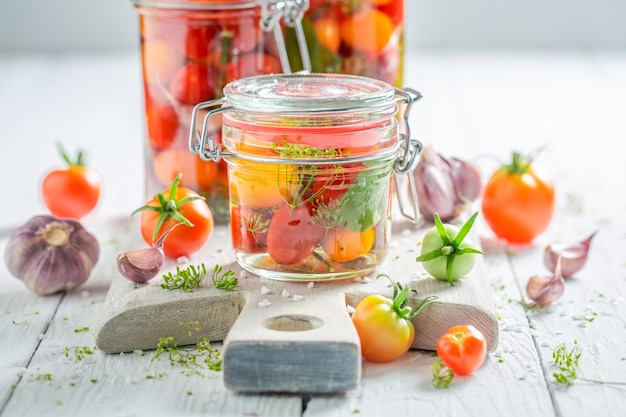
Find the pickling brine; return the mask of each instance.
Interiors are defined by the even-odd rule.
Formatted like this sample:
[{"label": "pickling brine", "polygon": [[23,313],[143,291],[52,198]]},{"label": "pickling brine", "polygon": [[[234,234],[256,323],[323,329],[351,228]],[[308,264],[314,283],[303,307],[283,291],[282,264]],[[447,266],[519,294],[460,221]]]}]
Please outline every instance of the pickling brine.
[{"label": "pickling brine", "polygon": [[[181,186],[192,189],[206,198],[217,222],[225,224],[228,220],[227,164],[203,160],[187,151],[191,114],[196,104],[221,97],[224,85],[234,80],[260,74],[281,73],[283,70],[274,34],[262,29],[260,1],[208,0],[166,0],[162,1],[132,0],[139,13],[140,42],[145,106],[145,125],[146,197],[149,198],[169,185],[178,174],[182,172]],[[215,118],[209,129],[216,142],[220,142],[221,130],[220,120]]]},{"label": "pickling brine", "polygon": [[[322,72],[355,74],[378,79],[398,87],[402,87],[404,52],[404,0],[310,0],[308,9],[302,21],[313,72]],[[298,45],[294,30],[287,28],[286,35],[288,45],[294,52]],[[297,54],[290,54],[291,67],[295,70],[301,68]]]},{"label": "pickling brine", "polygon": [[[363,276],[380,265],[387,255],[391,233],[392,178],[405,145],[399,138],[398,103],[395,89],[386,83],[363,77],[327,74],[300,74],[296,75],[262,76],[239,80],[226,86],[224,100],[220,103],[207,103],[206,108],[222,103],[221,108],[210,112],[209,117],[221,116],[223,129],[219,150],[204,134],[199,144],[192,136],[190,147],[205,158],[224,157],[227,163],[230,200],[231,235],[235,258],[242,267],[256,274],[270,278],[289,280],[319,280]],[[207,111],[201,104],[196,111]]]}]

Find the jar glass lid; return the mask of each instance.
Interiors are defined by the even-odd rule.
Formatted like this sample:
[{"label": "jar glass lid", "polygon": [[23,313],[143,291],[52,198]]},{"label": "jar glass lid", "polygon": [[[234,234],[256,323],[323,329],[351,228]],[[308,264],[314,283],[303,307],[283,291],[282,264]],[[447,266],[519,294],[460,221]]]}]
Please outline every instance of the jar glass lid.
[{"label": "jar glass lid", "polygon": [[362,110],[369,110],[381,106],[385,107],[396,104],[392,101],[396,91],[391,85],[378,80],[360,76],[341,74],[278,74],[276,75],[266,75],[244,78],[227,84],[224,89],[225,98],[237,109],[248,110],[261,113],[282,112],[311,113]]}]

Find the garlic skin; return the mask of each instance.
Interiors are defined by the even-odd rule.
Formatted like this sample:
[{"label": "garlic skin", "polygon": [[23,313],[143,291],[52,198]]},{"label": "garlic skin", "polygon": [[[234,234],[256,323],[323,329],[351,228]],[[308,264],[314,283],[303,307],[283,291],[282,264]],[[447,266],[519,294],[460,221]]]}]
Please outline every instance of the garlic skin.
[{"label": "garlic skin", "polygon": [[121,275],[130,281],[137,283],[144,283],[155,277],[161,269],[164,263],[165,257],[163,247],[166,238],[170,232],[183,223],[176,223],[168,230],[150,247],[136,250],[127,251],[118,255],[117,260],[117,268]]},{"label": "garlic skin", "polygon": [[553,277],[549,278],[534,276],[529,279],[526,290],[527,296],[538,305],[544,307],[548,307],[562,296],[565,288],[565,284],[561,268],[561,258],[557,258],[556,266]]},{"label": "garlic skin", "polygon": [[589,237],[579,242],[566,244],[560,243],[549,245],[544,249],[544,264],[551,272],[555,271],[558,258],[561,258],[562,273],[564,278],[569,278],[582,269],[586,262],[591,242],[597,231],[592,233]]},{"label": "garlic skin", "polygon": [[456,219],[470,203],[477,199],[482,189],[481,177],[477,168],[469,162],[454,157],[446,158],[439,154],[429,145],[423,150],[418,164],[413,173],[416,187],[418,204],[421,215],[431,220],[437,212],[442,221],[450,221]]},{"label": "garlic skin", "polygon": [[6,247],[4,256],[5,262],[10,273],[23,281],[30,290],[39,295],[48,295],[63,291],[70,290],[86,282],[99,257],[99,245],[97,239],[85,229],[78,221],[67,219],[61,219],[48,215],[34,216],[25,224],[13,232]]},{"label": "garlic skin", "polygon": [[150,247],[142,249],[129,251],[118,255],[117,260],[117,266],[118,270],[124,277],[133,282],[138,283],[144,283],[155,277],[162,267],[164,260],[164,255],[162,249],[154,247]]}]

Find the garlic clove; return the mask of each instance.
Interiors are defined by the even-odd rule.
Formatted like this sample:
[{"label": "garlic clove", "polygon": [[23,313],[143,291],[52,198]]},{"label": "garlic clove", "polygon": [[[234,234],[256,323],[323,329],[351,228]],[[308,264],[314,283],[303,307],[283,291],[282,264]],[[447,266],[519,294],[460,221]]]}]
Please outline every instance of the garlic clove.
[{"label": "garlic clove", "polygon": [[562,273],[564,278],[569,278],[582,269],[586,262],[591,242],[597,231],[585,239],[579,242],[567,244],[560,243],[549,245],[544,249],[544,264],[551,272],[555,271],[558,257],[561,258]]},{"label": "garlic clove", "polygon": [[162,248],[152,247],[141,249],[128,251],[117,256],[117,266],[118,270],[124,277],[133,282],[140,283],[144,283],[155,277],[158,273],[163,265],[164,259],[164,254]]},{"label": "garlic clove", "polygon": [[481,180],[479,171],[470,163],[458,158],[446,158],[435,152],[431,146],[426,146],[423,151],[418,164],[413,174],[415,178],[417,197],[420,213],[426,218],[432,219],[437,212],[443,221],[453,220],[460,215],[470,203],[478,198],[482,188]]},{"label": "garlic clove", "polygon": [[459,200],[464,203],[470,203],[478,198],[482,189],[482,182],[480,173],[474,165],[466,161],[454,157],[448,160],[451,169],[450,174],[453,182],[456,195]]},{"label": "garlic clove", "polygon": [[430,219],[433,218],[435,213],[438,213],[441,219],[445,221],[454,214],[455,204],[454,186],[447,172],[448,168],[446,163],[435,153],[431,146],[427,146],[423,151],[419,162],[415,170],[414,175],[416,179],[416,188],[420,213],[425,217]]},{"label": "garlic clove", "polygon": [[135,250],[128,251],[117,256],[117,267],[122,276],[131,281],[137,283],[144,283],[155,277],[159,272],[163,265],[165,256],[164,255],[163,246],[166,238],[175,228],[184,223],[176,223],[161,236],[151,247]]},{"label": "garlic clove", "polygon": [[561,259],[558,257],[553,277],[549,278],[534,276],[529,279],[526,290],[527,296],[537,304],[543,307],[548,307],[562,296],[564,292],[565,286],[561,268]]}]

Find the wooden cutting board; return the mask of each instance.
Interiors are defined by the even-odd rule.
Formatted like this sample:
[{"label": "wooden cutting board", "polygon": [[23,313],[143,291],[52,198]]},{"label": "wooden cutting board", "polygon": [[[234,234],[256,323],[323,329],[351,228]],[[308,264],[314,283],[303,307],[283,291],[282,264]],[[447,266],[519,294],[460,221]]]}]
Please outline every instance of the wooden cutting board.
[{"label": "wooden cutting board", "polygon": [[[114,278],[107,296],[95,337],[97,349],[109,353],[155,349],[160,337],[173,336],[179,345],[192,344],[204,336],[212,341],[223,341],[223,378],[227,388],[243,392],[300,392],[323,393],[342,392],[355,388],[360,381],[361,367],[360,341],[349,316],[349,310],[368,294],[378,293],[390,296],[392,291],[387,278],[376,279],[376,274],[383,272],[416,290],[409,302],[414,305],[427,295],[436,295],[439,302],[428,306],[415,320],[416,336],[412,348],[434,350],[437,339],[455,324],[473,324],[486,335],[489,351],[495,351],[498,339],[498,327],[480,263],[476,266],[471,275],[453,286],[429,277],[415,260],[424,230],[407,221],[395,221],[390,254],[378,271],[364,278],[332,281],[302,282],[268,281],[242,270],[234,261],[226,228],[218,228],[205,250],[190,259],[193,264],[204,262],[210,271],[216,263],[234,271],[239,275],[239,284],[235,291],[218,290],[212,287],[208,276],[200,287],[190,293],[179,290],[167,290],[160,287],[161,277],[144,284],[134,284],[119,276]],[[198,322],[199,331],[189,332],[183,323]],[[174,269],[170,264],[163,272]]]}]

